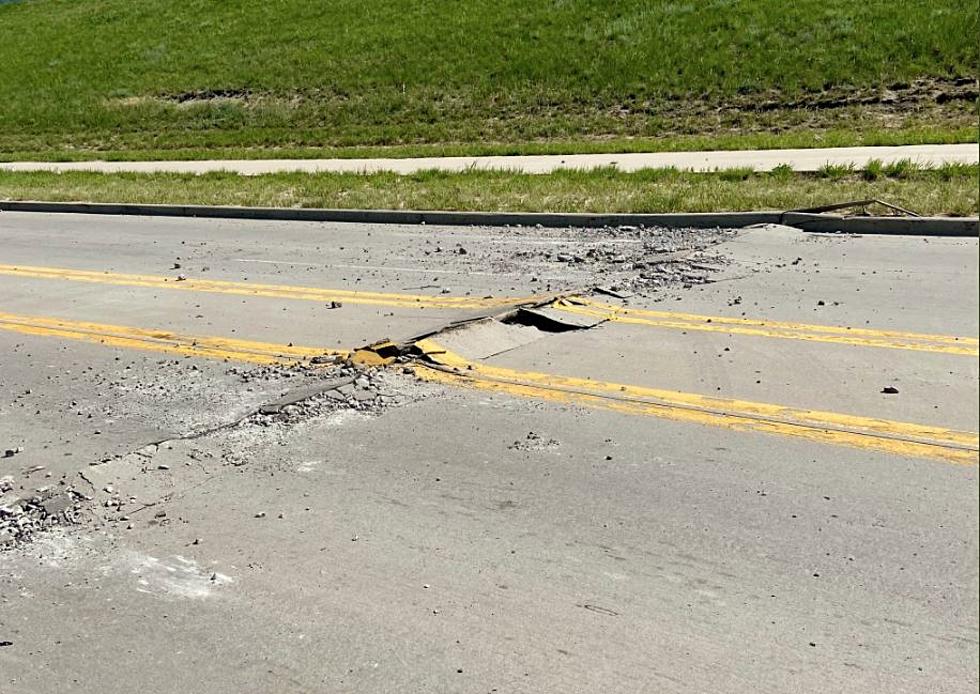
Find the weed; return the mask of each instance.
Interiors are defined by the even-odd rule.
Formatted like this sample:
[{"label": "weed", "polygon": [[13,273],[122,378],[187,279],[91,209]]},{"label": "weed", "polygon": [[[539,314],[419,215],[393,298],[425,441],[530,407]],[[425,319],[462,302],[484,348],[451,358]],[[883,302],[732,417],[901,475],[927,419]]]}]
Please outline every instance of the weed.
[{"label": "weed", "polygon": [[866,166],[860,172],[863,179],[867,181],[875,181],[883,177],[885,173],[885,168],[881,160],[874,159],[867,162]]}]

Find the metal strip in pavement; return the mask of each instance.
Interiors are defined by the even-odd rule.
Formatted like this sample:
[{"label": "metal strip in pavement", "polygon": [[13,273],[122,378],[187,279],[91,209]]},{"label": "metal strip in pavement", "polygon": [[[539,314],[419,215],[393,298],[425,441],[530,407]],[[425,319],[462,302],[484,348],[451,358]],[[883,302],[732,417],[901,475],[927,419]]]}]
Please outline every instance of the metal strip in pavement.
[{"label": "metal strip in pavement", "polygon": [[962,465],[977,466],[980,435],[946,428],[822,411],[801,409],[771,404],[728,399],[497,367],[470,361],[445,349],[437,341],[426,339],[415,344],[431,363],[416,370],[419,376],[430,381],[466,386],[524,397],[599,408],[637,415],[646,415],[742,431],[751,431],[797,437],[817,442],[874,450],[895,455],[931,458]]},{"label": "metal strip in pavement", "polygon": [[144,350],[188,356],[194,356],[259,364],[283,364],[319,356],[347,356],[347,352],[321,348],[312,348],[218,337],[208,337],[181,335],[167,331],[36,316],[27,316],[0,312],[0,329],[17,333],[83,341],[113,347]]},{"label": "metal strip in pavement", "polygon": [[0,275],[46,279],[55,279],[115,285],[267,297],[324,302],[336,301],[358,304],[414,308],[471,309],[504,307],[543,300],[546,297],[471,297],[403,294],[315,288],[308,287],[187,278],[182,280],[172,277],[77,270],[66,268],[23,266],[0,264]]},{"label": "metal strip in pavement", "polygon": [[551,307],[564,312],[617,322],[667,329],[713,332],[843,344],[860,346],[940,353],[976,357],[980,354],[980,341],[976,338],[910,332],[843,327],[757,319],[724,317],[637,309],[607,304],[577,297],[557,300]]}]

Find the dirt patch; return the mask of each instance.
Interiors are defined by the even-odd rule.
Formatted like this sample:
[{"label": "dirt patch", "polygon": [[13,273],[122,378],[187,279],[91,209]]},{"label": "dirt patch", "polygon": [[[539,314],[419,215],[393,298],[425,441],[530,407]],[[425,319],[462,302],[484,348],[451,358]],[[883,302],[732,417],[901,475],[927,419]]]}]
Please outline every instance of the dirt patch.
[{"label": "dirt patch", "polygon": [[[110,109],[124,110],[148,106],[176,108],[180,112],[201,108],[233,106],[248,116],[248,126],[269,127],[262,114],[274,112],[277,124],[286,110],[296,129],[322,129],[315,142],[294,140],[276,141],[276,146],[363,144],[369,146],[445,142],[445,131],[432,136],[426,134],[433,109],[441,122],[470,127],[462,142],[546,141],[555,137],[604,137],[719,135],[719,130],[735,133],[776,132],[805,129],[838,129],[855,125],[891,128],[915,123],[968,125],[975,122],[975,107],[980,91],[975,77],[934,77],[867,87],[838,86],[825,89],[788,93],[775,89],[721,96],[709,94],[639,95],[629,99],[601,97],[576,101],[530,95],[490,95],[484,100],[463,99],[436,91],[414,94],[395,115],[375,103],[383,96],[370,92],[355,97],[326,90],[259,91],[237,88],[217,88],[108,98],[104,103]],[[346,127],[347,114],[370,130],[384,126],[384,134],[337,140],[330,133]],[[392,139],[392,129],[405,133]]]},{"label": "dirt patch", "polygon": [[854,106],[884,106],[903,111],[933,104],[943,104],[955,101],[974,102],[978,97],[978,81],[974,78],[925,78],[909,83],[896,83],[876,88],[840,88],[808,93],[797,99],[779,98],[778,94],[770,94],[767,100],[755,100],[741,101],[731,106],[740,110],[769,111],[781,109],[833,109]]},{"label": "dirt patch", "polygon": [[262,107],[293,108],[307,100],[305,96],[297,93],[284,95],[240,89],[209,89],[182,92],[170,94],[140,95],[110,98],[104,101],[106,107],[128,109],[146,106],[168,106],[186,109],[194,107],[216,107],[232,105],[246,109],[253,109]]}]

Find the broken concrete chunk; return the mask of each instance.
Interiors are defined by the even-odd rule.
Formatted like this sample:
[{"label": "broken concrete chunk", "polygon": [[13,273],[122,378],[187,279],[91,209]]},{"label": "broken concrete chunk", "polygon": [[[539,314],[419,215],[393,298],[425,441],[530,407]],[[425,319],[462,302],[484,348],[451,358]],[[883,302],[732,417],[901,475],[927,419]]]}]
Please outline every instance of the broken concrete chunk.
[{"label": "broken concrete chunk", "polygon": [[41,505],[45,513],[50,516],[58,515],[68,510],[73,504],[72,499],[64,494],[51,497],[43,501]]}]

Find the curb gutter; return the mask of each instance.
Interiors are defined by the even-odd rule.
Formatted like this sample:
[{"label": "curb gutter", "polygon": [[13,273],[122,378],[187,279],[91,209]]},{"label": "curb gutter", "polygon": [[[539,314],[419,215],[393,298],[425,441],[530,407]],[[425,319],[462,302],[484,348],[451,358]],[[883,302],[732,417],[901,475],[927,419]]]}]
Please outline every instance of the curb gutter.
[{"label": "curb gutter", "polygon": [[586,227],[627,226],[709,228],[740,228],[757,225],[780,224],[811,232],[964,237],[978,237],[980,230],[977,217],[961,217],[846,216],[786,211],[683,213],[621,213],[601,214],[579,213],[479,212],[250,207],[30,201],[0,201],[0,211],[116,215],[298,221],[345,222],[387,224],[425,224],[467,226],[507,226]]}]

